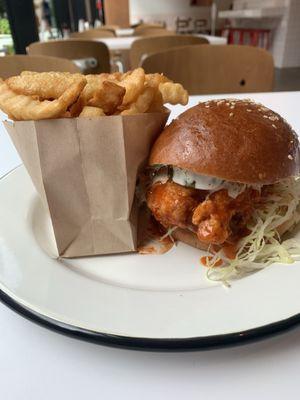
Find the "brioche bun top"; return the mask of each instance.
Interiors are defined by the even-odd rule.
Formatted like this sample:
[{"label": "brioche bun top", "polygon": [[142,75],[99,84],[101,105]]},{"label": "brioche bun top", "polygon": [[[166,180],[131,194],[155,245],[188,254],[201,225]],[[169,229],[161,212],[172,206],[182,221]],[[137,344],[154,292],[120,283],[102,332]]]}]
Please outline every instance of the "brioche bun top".
[{"label": "brioche bun top", "polygon": [[216,177],[229,181],[252,184],[271,184],[288,177],[298,175],[299,171],[299,144],[297,136],[291,127],[280,115],[265,107],[250,100],[222,99],[201,103],[187,110],[166,127],[156,141],[152,149],[149,161],[150,165],[161,164],[170,165],[189,170],[198,174]]}]

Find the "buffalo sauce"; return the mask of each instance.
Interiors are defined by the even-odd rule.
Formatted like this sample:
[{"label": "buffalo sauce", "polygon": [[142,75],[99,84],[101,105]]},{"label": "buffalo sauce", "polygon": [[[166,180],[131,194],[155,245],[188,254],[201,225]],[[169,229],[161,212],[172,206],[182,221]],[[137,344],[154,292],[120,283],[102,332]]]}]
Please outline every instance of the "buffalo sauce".
[{"label": "buffalo sauce", "polygon": [[259,192],[248,188],[234,199],[229,196],[225,188],[214,193],[202,203],[200,203],[194,211],[192,219],[193,224],[197,226],[197,236],[201,242],[218,244],[222,245],[226,241],[231,240],[233,236],[241,236],[242,231],[251,217],[254,205],[260,198]]},{"label": "buffalo sauce", "polygon": [[[207,267],[207,264],[208,260],[211,261],[213,257],[211,256],[204,256],[200,258],[200,260],[201,264]],[[219,259],[214,263],[214,267],[218,267],[222,265],[223,263],[224,262],[220,259]]]},{"label": "buffalo sauce", "polygon": [[230,241],[226,242],[222,245],[222,249],[223,253],[227,258],[231,260],[235,259],[238,251],[238,242],[244,237],[245,237],[250,234],[251,231],[246,227],[243,227],[239,229],[238,233],[232,236]]},{"label": "buffalo sauce", "polygon": [[235,258],[237,253],[237,244],[235,243],[226,243],[222,246],[222,250],[226,258],[231,259],[231,260]]},{"label": "buffalo sauce", "polygon": [[170,236],[166,236],[166,231],[150,214],[148,210],[142,209],[139,216],[138,243],[137,250],[139,254],[163,254],[170,250],[174,246],[174,242]]}]

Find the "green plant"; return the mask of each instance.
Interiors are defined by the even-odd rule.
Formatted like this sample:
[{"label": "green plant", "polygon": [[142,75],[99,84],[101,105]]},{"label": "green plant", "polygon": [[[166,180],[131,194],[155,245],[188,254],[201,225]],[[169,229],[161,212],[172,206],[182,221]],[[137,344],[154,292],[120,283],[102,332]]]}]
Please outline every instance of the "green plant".
[{"label": "green plant", "polygon": [[10,28],[9,24],[8,19],[4,18],[1,18],[0,21],[0,34],[8,34],[12,33],[10,32]]},{"label": "green plant", "polygon": [[7,45],[5,46],[6,50],[6,55],[11,55],[15,54],[14,46],[12,45]]}]

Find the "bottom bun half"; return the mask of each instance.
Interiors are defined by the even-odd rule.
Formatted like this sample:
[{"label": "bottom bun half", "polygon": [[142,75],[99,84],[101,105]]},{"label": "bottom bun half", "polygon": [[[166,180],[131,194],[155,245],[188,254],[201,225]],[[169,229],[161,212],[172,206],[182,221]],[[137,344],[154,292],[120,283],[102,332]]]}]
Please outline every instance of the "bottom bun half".
[{"label": "bottom bun half", "polygon": [[180,228],[177,228],[176,230],[172,232],[172,236],[173,238],[186,244],[204,251],[207,251],[210,245],[206,243],[200,242],[196,234],[191,231]]},{"label": "bottom bun half", "polygon": [[[173,238],[186,244],[204,251],[208,250],[210,245],[206,243],[200,242],[196,234],[189,230],[186,230],[181,228],[177,228],[173,233],[172,231],[172,236]],[[300,212],[295,215],[276,229],[281,237],[286,233],[294,228],[296,224],[298,224],[300,220]]]}]

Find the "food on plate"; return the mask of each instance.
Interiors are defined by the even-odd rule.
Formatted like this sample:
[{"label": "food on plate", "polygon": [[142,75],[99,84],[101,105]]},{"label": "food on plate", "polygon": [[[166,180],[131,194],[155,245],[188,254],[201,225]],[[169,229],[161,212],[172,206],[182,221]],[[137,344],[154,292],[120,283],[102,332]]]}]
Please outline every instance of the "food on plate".
[{"label": "food on plate", "polygon": [[143,69],[141,68],[137,68],[131,73],[125,73],[123,76],[122,75],[118,81],[121,86],[125,88],[126,92],[124,96],[122,104],[127,105],[135,101],[139,94],[143,91],[145,82],[145,73]]},{"label": "food on plate", "polygon": [[105,114],[103,110],[101,108],[97,107],[89,106],[85,106],[82,110],[80,114],[79,113],[79,117],[90,117],[105,116]]},{"label": "food on plate", "polygon": [[114,113],[121,104],[125,93],[125,89],[112,81],[106,80],[100,75],[87,75],[86,77],[87,83],[85,87],[79,97],[77,102],[72,106],[71,110],[72,116],[78,116],[86,105],[89,106],[99,107],[99,108],[103,109],[104,113],[110,115]]},{"label": "food on plate", "polygon": [[27,96],[23,94],[18,94],[9,88],[9,86],[2,80],[0,80],[0,108],[9,115],[9,117],[15,120],[35,120],[53,118],[57,118],[63,115],[71,105],[75,102],[78,97],[78,95],[82,90],[85,84],[85,80],[83,79],[72,83],[64,92],[61,96],[56,99],[51,101],[47,100],[40,100],[34,96]]},{"label": "food on plate", "polygon": [[188,100],[188,95],[186,91],[182,86],[181,84],[176,83],[176,84],[169,82],[164,82],[166,83],[161,83],[159,86],[159,90],[162,95],[163,101],[163,102],[167,102],[172,104],[174,105],[180,103],[187,104]]},{"label": "food on plate", "polygon": [[76,74],[57,72],[43,72],[41,73],[28,71],[24,71],[18,76],[14,76],[7,79],[6,83],[10,89],[19,94],[22,94],[28,96],[37,96],[41,99],[55,99],[60,97],[69,87],[71,85],[77,82],[85,81],[85,79],[80,73]]},{"label": "food on plate", "polygon": [[162,74],[146,74],[141,67],[123,74],[118,72],[110,74],[106,73],[95,75],[72,74],[65,72],[39,72],[24,71],[18,76],[14,76],[0,82],[0,108],[13,120],[34,120],[56,118],[85,117],[94,117],[106,115],[131,115],[149,112],[163,112],[165,103],[186,105],[188,100],[188,94],[181,84],[173,82]]},{"label": "food on plate", "polygon": [[300,255],[300,245],[293,239],[283,239],[283,235],[293,227],[300,219],[299,143],[297,136],[288,123],[278,114],[265,107],[250,100],[222,99],[201,103],[183,113],[165,128],[154,144],[150,154],[148,171],[150,180],[147,185],[146,196],[147,204],[155,219],[176,239],[203,250],[207,250],[212,254],[201,259],[208,268],[208,276],[212,279],[227,281],[244,275],[277,261],[287,263],[292,262],[295,257]]},{"label": "food on plate", "polygon": [[135,102],[131,103],[130,107],[126,109],[121,112],[122,115],[130,115],[139,113],[143,113],[147,111],[149,109],[154,98],[155,93],[155,89],[152,87],[145,87],[141,93],[138,96],[135,101]]}]

